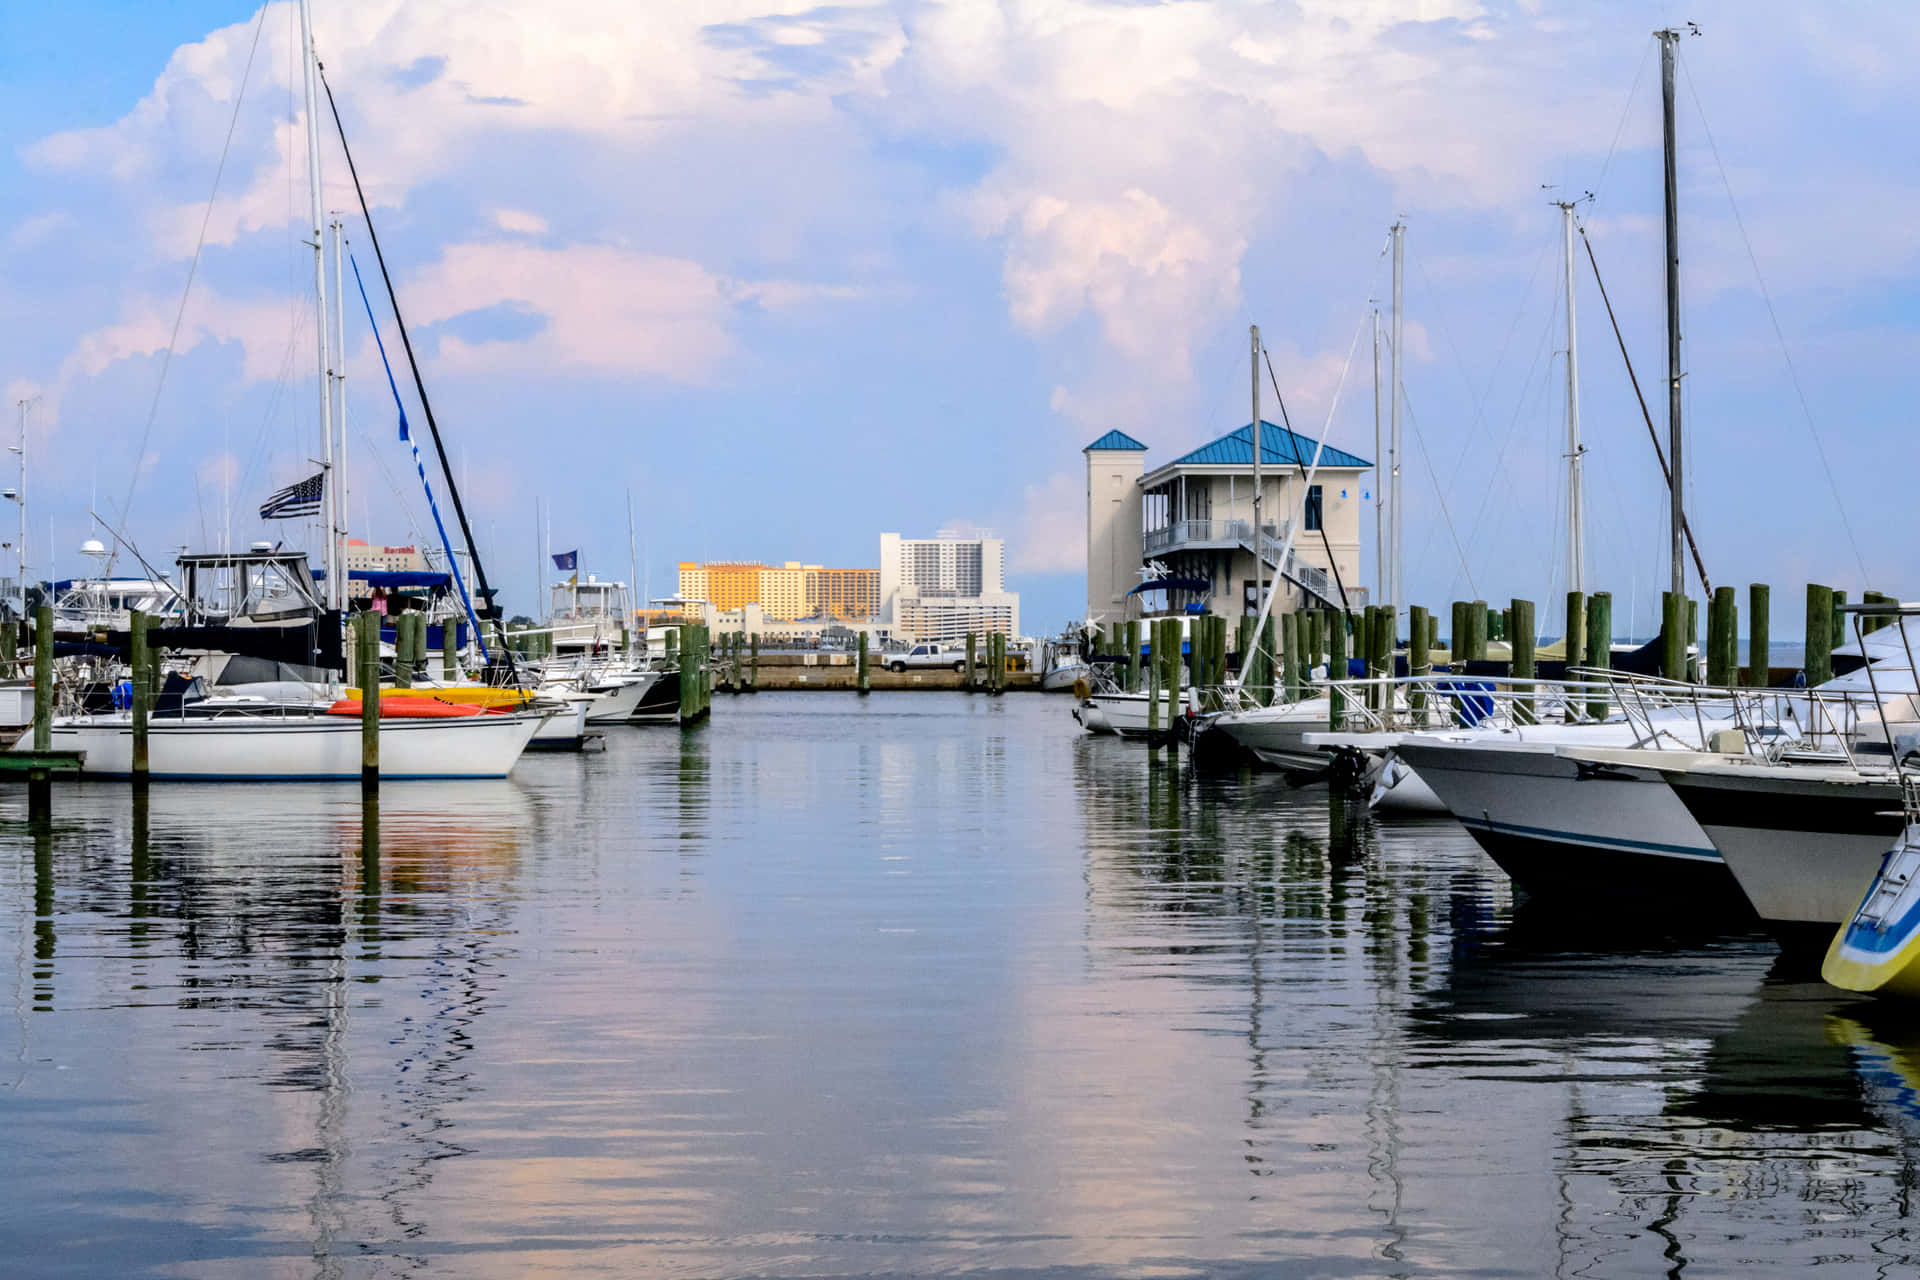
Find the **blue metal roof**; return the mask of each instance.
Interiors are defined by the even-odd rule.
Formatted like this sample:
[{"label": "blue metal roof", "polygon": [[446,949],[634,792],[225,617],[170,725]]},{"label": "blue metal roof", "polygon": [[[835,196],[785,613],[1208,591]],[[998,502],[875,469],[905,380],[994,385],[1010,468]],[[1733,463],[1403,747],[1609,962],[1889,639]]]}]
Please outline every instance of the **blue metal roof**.
[{"label": "blue metal roof", "polygon": [[[1251,466],[1253,462],[1252,427],[1249,423],[1165,465],[1226,466]],[[1262,465],[1307,466],[1313,463],[1317,441],[1263,420],[1261,426]],[[1366,468],[1373,465],[1367,460],[1327,444],[1320,452],[1320,466],[1337,468]]]},{"label": "blue metal roof", "polygon": [[1109,450],[1146,451],[1146,445],[1118,430],[1111,430],[1086,447],[1083,451]]}]

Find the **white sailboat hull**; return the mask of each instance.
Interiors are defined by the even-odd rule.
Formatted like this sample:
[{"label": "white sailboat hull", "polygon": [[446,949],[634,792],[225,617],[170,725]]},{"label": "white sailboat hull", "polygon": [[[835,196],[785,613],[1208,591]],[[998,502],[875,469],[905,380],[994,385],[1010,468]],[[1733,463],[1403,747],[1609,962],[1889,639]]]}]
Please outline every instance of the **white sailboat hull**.
[{"label": "white sailboat hull", "polygon": [[[1082,725],[1095,733],[1111,733],[1130,738],[1140,738],[1166,733],[1168,709],[1166,695],[1160,694],[1159,717],[1160,727],[1149,730],[1149,694],[1095,694],[1081,704],[1076,713]],[[1182,708],[1176,703],[1176,716]]]},{"label": "white sailboat hull", "polygon": [[583,747],[587,731],[588,713],[593,704],[586,696],[566,700],[564,708],[550,715],[534,733],[528,745],[530,750],[577,750]]},{"label": "white sailboat hull", "polygon": [[631,717],[646,693],[659,678],[658,673],[646,672],[624,677],[617,683],[603,689],[597,688],[593,691],[595,700],[589,706],[586,720],[587,724],[603,724],[624,723]]},{"label": "white sailboat hull", "polygon": [[1211,727],[1223,733],[1268,766],[1290,770],[1314,770],[1326,767],[1329,755],[1325,749],[1304,744],[1302,734],[1327,732],[1329,728],[1330,702],[1325,696],[1248,711],[1223,713],[1212,721]]},{"label": "white sailboat hull", "polygon": [[[149,727],[149,768],[152,779],[315,780],[358,780],[361,776],[361,722],[356,716],[310,715],[235,715],[152,720]],[[524,713],[426,719],[383,718],[379,731],[381,775],[384,781],[417,778],[496,778],[506,776],[546,717]],[[53,749],[83,751],[82,776],[128,776],[133,772],[131,716],[122,714],[55,719],[50,737]]]}]

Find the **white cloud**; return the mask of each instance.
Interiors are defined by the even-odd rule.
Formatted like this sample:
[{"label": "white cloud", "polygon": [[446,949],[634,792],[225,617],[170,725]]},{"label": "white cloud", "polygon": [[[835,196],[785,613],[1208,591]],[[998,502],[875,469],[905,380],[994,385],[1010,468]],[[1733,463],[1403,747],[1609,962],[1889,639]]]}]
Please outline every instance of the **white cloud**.
[{"label": "white cloud", "polygon": [[546,219],[536,214],[520,210],[503,208],[495,210],[494,217],[496,224],[501,230],[511,233],[537,236],[543,235],[548,231],[549,225]]},{"label": "white cloud", "polygon": [[24,219],[8,234],[7,243],[11,249],[18,251],[36,248],[73,224],[72,215],[63,210],[56,210]]},{"label": "white cloud", "polygon": [[609,374],[650,375],[688,383],[702,382],[734,346],[725,326],[730,308],[727,283],[693,262],[641,254],[605,246],[573,246],[551,250],[512,241],[451,245],[438,263],[416,274],[407,286],[407,295],[418,299],[416,324],[427,325],[509,302],[543,316],[546,324],[529,339],[466,342],[451,336],[441,339],[439,366],[451,372],[580,369]]}]

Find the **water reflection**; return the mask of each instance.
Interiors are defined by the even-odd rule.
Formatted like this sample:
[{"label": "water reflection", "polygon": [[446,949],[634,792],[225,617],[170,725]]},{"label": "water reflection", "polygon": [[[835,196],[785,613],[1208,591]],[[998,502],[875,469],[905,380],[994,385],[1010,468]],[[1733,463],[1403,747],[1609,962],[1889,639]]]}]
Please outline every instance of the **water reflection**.
[{"label": "water reflection", "polygon": [[530,760],[503,785],[392,784],[368,807],[355,788],[60,787],[49,825],[0,793],[0,943],[13,966],[5,1124],[20,1159],[1,1175],[0,1251],[22,1272],[516,1276],[545,1269],[693,1275],[846,1274],[1711,1274],[1831,1260],[1892,1272],[1908,1259],[1920,1045],[1899,1023],[1776,968],[1770,945],[1755,937],[1648,937],[1530,910],[1453,823],[1381,823],[1264,774],[1208,775],[1130,744],[1084,738],[1052,699],[765,694],[726,701],[697,732],[611,732],[604,755]]}]

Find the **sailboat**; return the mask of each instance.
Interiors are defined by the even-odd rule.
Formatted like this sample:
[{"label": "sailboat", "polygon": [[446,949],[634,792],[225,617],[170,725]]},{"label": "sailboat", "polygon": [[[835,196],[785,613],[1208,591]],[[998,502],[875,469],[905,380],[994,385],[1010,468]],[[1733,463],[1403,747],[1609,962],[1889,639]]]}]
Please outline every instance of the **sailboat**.
[{"label": "sailboat", "polygon": [[[183,699],[174,710],[148,719],[149,776],[155,779],[237,779],[354,780],[362,777],[360,703],[343,698],[340,634],[346,600],[345,575],[340,572],[345,505],[334,449],[337,431],[341,458],[345,457],[344,412],[337,419],[332,385],[339,376],[330,359],[329,329],[344,356],[344,310],[329,312],[320,173],[318,107],[319,68],[313,47],[310,0],[300,0],[308,144],[308,171],[316,298],[319,411],[323,448],[319,491],[326,524],[324,600],[302,556],[268,553],[238,567],[243,575],[272,565],[304,595],[308,641],[303,656],[333,668],[304,689]],[[384,708],[378,728],[383,779],[505,777],[549,714],[548,710],[497,710],[434,699],[403,699]],[[51,729],[52,748],[83,752],[82,776],[123,776],[133,773],[133,725],[130,711],[55,716]],[[162,642],[174,648],[207,648],[262,639],[243,619],[228,618],[222,627],[187,628],[184,634],[159,633]],[[343,303],[338,222],[335,228],[335,298]]]}]

